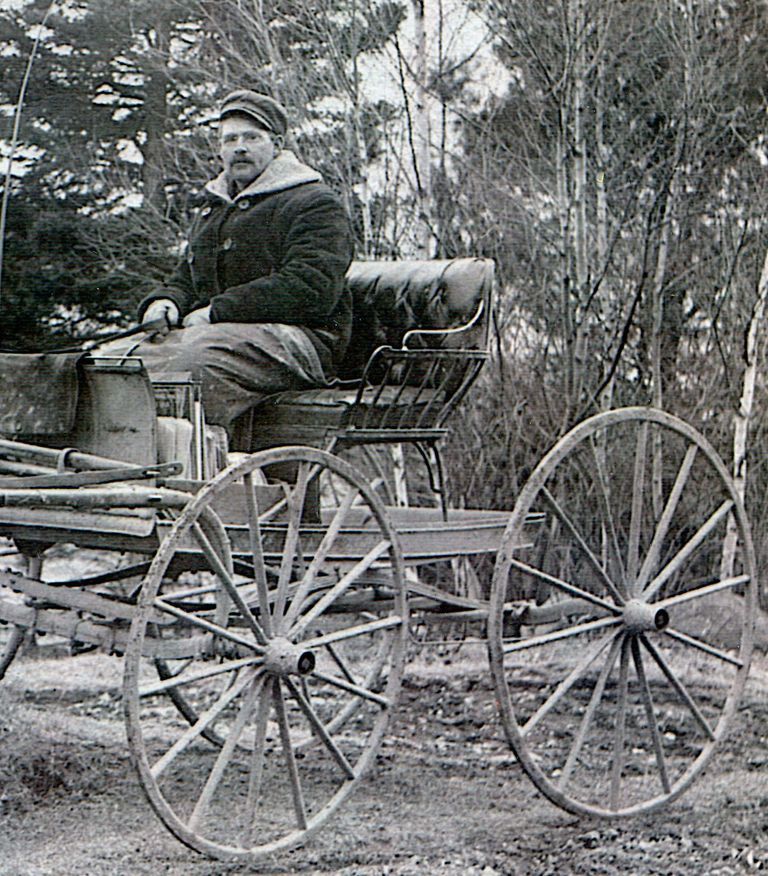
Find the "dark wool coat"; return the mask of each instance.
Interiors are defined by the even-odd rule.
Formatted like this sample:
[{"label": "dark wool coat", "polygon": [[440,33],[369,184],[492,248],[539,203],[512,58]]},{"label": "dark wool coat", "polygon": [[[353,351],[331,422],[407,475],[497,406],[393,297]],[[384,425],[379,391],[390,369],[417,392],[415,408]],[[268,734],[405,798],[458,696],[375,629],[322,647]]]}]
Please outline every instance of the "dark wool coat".
[{"label": "dark wool coat", "polygon": [[178,306],[182,315],[211,303],[211,322],[283,323],[301,326],[315,345],[327,376],[334,374],[348,344],[352,320],[351,295],[343,281],[354,251],[349,219],[339,198],[325,185],[317,172],[300,163],[290,151],[282,151],[256,180],[232,199],[223,174],[206,185],[206,201],[199,210],[190,229],[186,255],[166,285],[143,300],[140,306],[140,315],[152,300],[170,297]]}]

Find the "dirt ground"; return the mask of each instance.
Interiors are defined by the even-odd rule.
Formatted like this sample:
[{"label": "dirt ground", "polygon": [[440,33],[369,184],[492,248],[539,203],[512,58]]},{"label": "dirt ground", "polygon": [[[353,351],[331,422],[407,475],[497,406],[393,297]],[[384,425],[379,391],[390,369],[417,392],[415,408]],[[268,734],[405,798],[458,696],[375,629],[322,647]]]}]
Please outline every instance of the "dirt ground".
[{"label": "dirt ground", "polygon": [[384,742],[376,769],[338,815],[306,846],[256,870],[210,862],[177,842],[150,810],[129,762],[119,701],[122,661],[96,653],[64,658],[48,647],[16,660],[0,687],[0,875],[5,876],[53,876],[169,874],[196,876],[251,872],[315,874],[424,874],[486,876],[497,874],[738,874],[768,869],[768,659],[758,654],[735,726],[708,770],[682,798],[660,813],[617,823],[576,818],[552,806],[529,782],[502,740],[483,652],[467,648],[457,655],[410,663],[397,719]]}]

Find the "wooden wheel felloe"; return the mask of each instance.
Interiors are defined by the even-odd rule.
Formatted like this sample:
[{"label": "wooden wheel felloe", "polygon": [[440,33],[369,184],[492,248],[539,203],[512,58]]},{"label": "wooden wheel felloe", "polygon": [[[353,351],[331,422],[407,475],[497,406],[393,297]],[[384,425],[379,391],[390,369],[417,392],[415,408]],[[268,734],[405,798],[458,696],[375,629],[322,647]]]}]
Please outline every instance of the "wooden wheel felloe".
[{"label": "wooden wheel felloe", "polygon": [[[532,473],[514,508],[495,566],[489,627],[489,656],[505,732],[525,771],[551,801],[573,813],[616,817],[654,810],[682,794],[715,754],[736,709],[748,671],[757,589],[754,555],[748,523],[728,472],[711,446],[696,431],[671,415],[645,408],[626,408],[602,414],[583,422],[557,443]],[[534,537],[525,521],[531,511],[545,511],[548,517]]]},{"label": "wooden wheel felloe", "polygon": [[23,629],[17,626],[12,626],[7,632],[3,631],[4,638],[0,640],[0,680],[2,680],[8,668],[13,661],[24,640],[25,632]]},{"label": "wooden wheel felloe", "polygon": [[[335,812],[373,762],[398,696],[408,619],[402,560],[397,538],[381,502],[351,468],[325,452],[308,448],[277,448],[252,455],[221,473],[192,499],[162,542],[144,584],[125,659],[124,705],[131,753],[147,798],[168,828],[188,846],[217,859],[251,864],[303,842]],[[175,555],[197,554],[197,580],[177,583],[165,575]],[[338,503],[328,508],[313,488],[321,473],[333,475]],[[192,725],[167,702],[168,690],[178,690],[194,713]],[[160,682],[152,664],[155,659],[171,661],[172,674]],[[239,503],[242,523],[222,525],[216,510],[226,516]]]}]

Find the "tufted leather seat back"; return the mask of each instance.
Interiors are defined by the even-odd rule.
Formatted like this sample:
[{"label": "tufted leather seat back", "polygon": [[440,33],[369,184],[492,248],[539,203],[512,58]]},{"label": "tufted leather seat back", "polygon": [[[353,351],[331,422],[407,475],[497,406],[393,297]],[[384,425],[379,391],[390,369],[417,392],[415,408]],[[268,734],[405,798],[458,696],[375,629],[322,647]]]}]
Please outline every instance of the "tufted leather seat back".
[{"label": "tufted leather seat back", "polygon": [[352,263],[347,274],[347,282],[352,291],[354,316],[350,345],[339,371],[339,376],[346,379],[359,377],[370,356],[376,348],[382,346],[401,347],[404,335],[414,329],[447,329],[467,323],[476,312],[481,301],[486,305],[485,315],[471,332],[455,336],[430,337],[430,346],[485,348],[488,338],[488,310],[494,275],[493,260],[478,258],[460,258],[451,260],[375,261],[357,261]]}]

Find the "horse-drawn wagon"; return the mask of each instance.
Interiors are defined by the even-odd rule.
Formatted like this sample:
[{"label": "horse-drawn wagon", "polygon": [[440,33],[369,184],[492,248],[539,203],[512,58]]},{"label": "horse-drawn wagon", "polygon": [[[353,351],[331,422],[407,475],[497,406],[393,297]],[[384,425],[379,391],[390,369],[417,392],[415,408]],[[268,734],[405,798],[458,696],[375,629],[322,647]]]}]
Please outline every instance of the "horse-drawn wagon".
[{"label": "horse-drawn wagon", "polygon": [[[571,812],[618,817],[656,808],[678,796],[708,764],[734,715],[749,667],[757,582],[748,521],[727,469],[701,434],[669,414],[646,408],[615,409],[580,423],[545,454],[508,510],[448,508],[438,450],[447,420],[476,377],[487,354],[493,264],[483,259],[355,265],[350,272],[358,316],[354,354],[341,382],[331,387],[283,394],[264,401],[235,423],[227,456],[219,435],[206,428],[196,386],[186,375],[153,383],[137,356],[108,360],[95,353],[4,357],[0,444],[0,533],[28,557],[27,569],[0,572],[1,676],[28,632],[47,633],[124,656],[124,711],[131,756],[146,796],[166,826],[188,846],[218,859],[254,862],[304,841],[324,824],[373,765],[398,697],[412,624],[465,624],[475,638],[485,637],[503,730],[524,770],[550,799]],[[396,506],[382,477],[370,477],[344,458],[349,449],[407,442],[420,449],[438,500],[427,507]],[[491,588],[482,597],[456,593],[431,572],[436,564],[485,554],[496,558]],[[62,542],[110,553],[109,571],[55,580],[44,574],[46,551]]]}]

